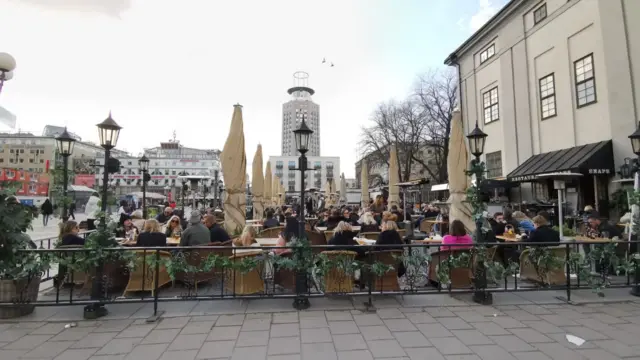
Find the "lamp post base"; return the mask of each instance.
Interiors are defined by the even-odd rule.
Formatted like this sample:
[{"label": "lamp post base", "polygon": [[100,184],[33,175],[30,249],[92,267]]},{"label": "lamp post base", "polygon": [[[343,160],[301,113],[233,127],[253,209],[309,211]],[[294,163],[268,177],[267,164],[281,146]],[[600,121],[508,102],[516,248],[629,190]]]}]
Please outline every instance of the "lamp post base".
[{"label": "lamp post base", "polygon": [[297,310],[305,310],[309,308],[310,307],[310,303],[308,298],[306,297],[300,296],[295,297],[293,303],[293,307]]},{"label": "lamp post base", "polygon": [[631,288],[630,293],[632,295],[638,297],[640,297],[640,285],[635,285]]},{"label": "lamp post base", "polygon": [[473,293],[473,301],[476,303],[483,305],[491,305],[493,304],[493,300],[492,293],[484,291],[477,291]]},{"label": "lamp post base", "polygon": [[84,319],[89,319],[87,320],[96,319],[105,316],[108,314],[108,309],[101,304],[92,304],[84,307],[84,316],[83,314]]}]

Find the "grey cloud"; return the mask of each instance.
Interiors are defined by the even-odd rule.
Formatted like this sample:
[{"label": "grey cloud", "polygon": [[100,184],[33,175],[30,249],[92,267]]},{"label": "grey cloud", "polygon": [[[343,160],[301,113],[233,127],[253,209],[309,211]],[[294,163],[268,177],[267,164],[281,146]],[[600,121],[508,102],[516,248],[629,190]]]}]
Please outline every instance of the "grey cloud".
[{"label": "grey cloud", "polygon": [[14,2],[37,6],[39,7],[64,11],[91,12],[97,12],[114,17],[118,17],[130,8],[132,0],[13,0]]}]

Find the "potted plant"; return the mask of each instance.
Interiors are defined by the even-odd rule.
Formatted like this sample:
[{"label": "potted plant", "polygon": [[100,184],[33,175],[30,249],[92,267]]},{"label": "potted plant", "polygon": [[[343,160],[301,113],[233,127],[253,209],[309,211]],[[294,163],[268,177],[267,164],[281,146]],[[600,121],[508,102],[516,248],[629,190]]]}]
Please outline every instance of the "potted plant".
[{"label": "potted plant", "polygon": [[0,306],[0,319],[14,318],[32,313],[35,307],[34,303],[37,299],[41,277],[43,273],[49,266],[49,256],[45,253],[19,251],[35,248],[34,244],[26,233],[27,229],[31,228],[32,216],[27,208],[15,199],[16,188],[10,184],[4,183],[0,185],[0,303],[14,303],[9,306]]}]

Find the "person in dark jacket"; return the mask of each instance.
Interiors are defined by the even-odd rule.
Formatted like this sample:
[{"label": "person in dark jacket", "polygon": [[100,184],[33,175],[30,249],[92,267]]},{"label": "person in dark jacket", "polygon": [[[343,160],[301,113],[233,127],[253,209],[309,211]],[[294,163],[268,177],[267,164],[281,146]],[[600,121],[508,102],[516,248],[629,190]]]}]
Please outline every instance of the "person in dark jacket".
[{"label": "person in dark jacket", "polygon": [[360,222],[361,227],[360,231],[361,233],[370,232],[380,232],[380,228],[372,213],[368,211],[363,214],[363,215],[359,222]]},{"label": "person in dark jacket", "polygon": [[280,222],[276,218],[275,220],[273,210],[270,209],[266,211],[266,218],[263,223],[262,229],[264,230],[266,229],[280,226]]},{"label": "person in dark jacket", "polygon": [[[376,247],[375,251],[402,250],[403,241],[398,231],[396,222],[392,220],[387,221],[382,223],[382,232],[378,236],[376,243],[376,245],[401,245],[399,246],[392,246]],[[398,273],[397,276],[400,277],[404,275],[406,271],[406,269],[402,261],[400,261],[397,266]]]},{"label": "person in dark jacket", "polygon": [[365,248],[359,246],[358,242],[353,239],[357,233],[353,231],[352,226],[348,223],[344,221],[340,221],[335,228],[334,235],[328,240],[328,245],[336,246],[336,248],[330,250],[339,250],[354,251],[358,253],[358,256],[365,256]]},{"label": "person in dark jacket", "polygon": [[156,216],[156,220],[161,224],[166,224],[171,218],[174,214],[174,210],[171,207],[167,206],[164,209],[164,211]]},{"label": "person in dark jacket", "polygon": [[43,225],[47,227],[49,218],[53,213],[53,206],[49,199],[47,198],[43,203],[41,206],[41,212],[43,216]]},{"label": "person in dark jacket", "polygon": [[69,206],[69,210],[68,208],[69,213],[69,217],[75,220],[75,216],[74,213],[76,209],[76,206],[75,201],[72,201]]},{"label": "person in dark jacket", "polygon": [[210,233],[210,243],[222,243],[227,241],[231,239],[225,229],[217,224],[216,220],[214,215],[205,215],[205,226],[209,229]]},{"label": "person in dark jacket", "polygon": [[396,222],[398,223],[402,223],[404,220],[404,214],[400,211],[399,210],[398,206],[394,205],[392,205],[390,209],[390,212],[395,215],[396,215]]},{"label": "person in dark jacket", "polygon": [[72,220],[71,220],[64,223],[61,229],[60,236],[60,246],[84,246],[86,240],[78,235],[80,230],[77,222]]},{"label": "person in dark jacket", "polygon": [[141,247],[160,247],[167,246],[167,236],[162,231],[160,223],[154,219],[150,219],[145,221],[142,234],[141,232],[136,241],[136,246]]},{"label": "person in dark jacket", "polygon": [[558,232],[549,226],[548,222],[546,218],[540,215],[538,215],[532,219],[535,229],[530,234],[527,242],[536,242],[547,243],[554,242],[552,243],[560,242],[560,237]]},{"label": "person in dark jacket", "polygon": [[340,213],[338,209],[333,209],[335,210],[332,210],[331,214],[327,220],[326,224],[327,230],[331,230],[335,229],[340,222],[344,220],[340,215]]},{"label": "person in dark jacket", "polygon": [[591,233],[596,234],[600,237],[613,238],[615,237],[622,238],[622,234],[620,230],[615,226],[613,226],[607,222],[603,222],[600,217],[599,213],[596,211],[592,211],[588,216],[588,222],[589,226],[592,231]]}]

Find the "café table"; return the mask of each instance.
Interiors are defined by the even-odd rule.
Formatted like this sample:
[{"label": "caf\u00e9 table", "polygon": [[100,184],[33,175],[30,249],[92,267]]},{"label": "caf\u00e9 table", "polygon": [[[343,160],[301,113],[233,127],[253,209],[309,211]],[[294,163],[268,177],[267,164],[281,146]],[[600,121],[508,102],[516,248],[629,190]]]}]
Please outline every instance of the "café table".
[{"label": "caf\u00e9 table", "polygon": [[509,242],[518,242],[521,240],[515,237],[506,237],[502,235],[496,235],[495,238],[501,240]]},{"label": "caf\u00e9 table", "polygon": [[245,223],[248,224],[252,224],[259,223],[263,220],[257,219],[253,219],[255,220],[246,220]]},{"label": "caf\u00e9 table", "polygon": [[316,227],[317,230],[321,232],[327,231],[328,228],[326,227]]},{"label": "caf\u00e9 table", "polygon": [[262,246],[276,246],[278,239],[279,238],[257,238],[256,241]]}]

